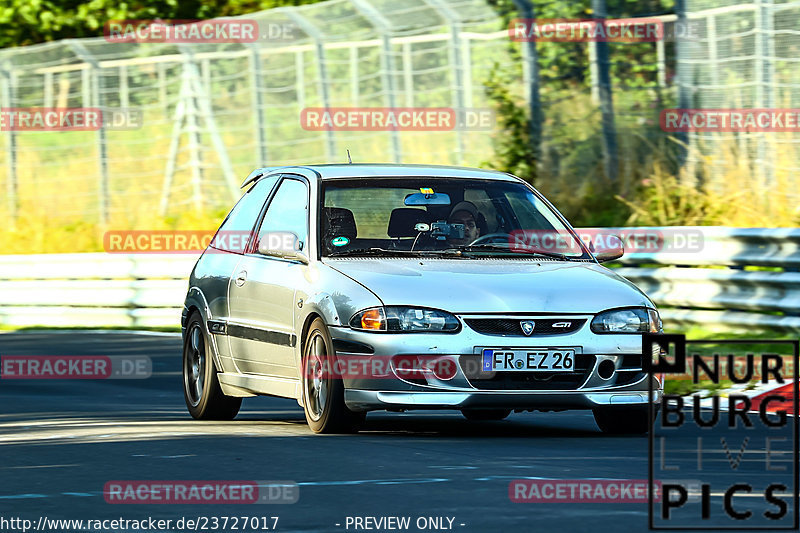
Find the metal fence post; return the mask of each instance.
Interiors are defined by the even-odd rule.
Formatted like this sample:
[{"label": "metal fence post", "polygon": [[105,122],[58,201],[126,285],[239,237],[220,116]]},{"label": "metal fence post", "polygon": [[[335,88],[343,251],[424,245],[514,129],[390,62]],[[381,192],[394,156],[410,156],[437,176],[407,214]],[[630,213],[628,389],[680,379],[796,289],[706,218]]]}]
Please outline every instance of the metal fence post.
[{"label": "metal fence post", "polygon": [[[316,55],[319,79],[318,84],[323,107],[329,110],[331,103],[328,84],[329,81],[325,57],[324,41],[324,37],[321,31],[314,25],[294,10],[285,8],[277,8],[275,11],[279,13],[284,13],[290,18],[310,37],[314,40],[316,47]],[[336,146],[334,132],[331,128],[326,131],[326,162],[332,162],[336,151]]]},{"label": "metal fence post", "polygon": [[[457,120],[464,118],[464,88],[465,82],[463,78],[461,55],[461,32],[462,24],[459,15],[447,4],[441,0],[423,0],[439,12],[449,23],[450,31],[449,42],[450,62],[454,86],[453,96]],[[456,163],[462,163],[465,150],[463,135],[463,126],[457,123],[455,126],[456,130]]]},{"label": "metal fence post", "polygon": [[[6,184],[7,204],[9,215],[10,227],[15,230],[18,211],[18,196],[17,167],[16,132],[13,128],[9,128],[6,132],[5,140],[6,150],[6,163],[7,167]],[[2,73],[2,90],[0,95],[2,107],[8,108],[13,107],[15,100],[15,76],[8,66],[6,66],[0,73]]]},{"label": "metal fence post", "polygon": [[123,65],[120,65],[119,70],[119,90],[120,108],[129,108],[129,86],[128,79],[127,66]]},{"label": "metal fence post", "polygon": [[[350,0],[353,7],[372,23],[377,29],[381,36],[382,46],[381,63],[382,81],[385,105],[392,109],[397,108],[395,80],[396,71],[391,41],[391,26],[389,22],[381,13],[365,0]],[[390,133],[390,139],[394,162],[398,163],[402,162],[402,155],[398,129],[393,129]]]},{"label": "metal fence post", "polygon": [[[539,89],[540,79],[538,61],[538,53],[535,39],[530,39],[522,44],[527,65],[528,87],[529,123],[528,122],[529,143],[534,163],[533,169],[536,173],[541,156],[541,142],[543,115],[541,105]],[[529,24],[534,20],[534,13],[532,4],[530,0],[514,0],[514,4]],[[529,177],[535,179],[535,175]]]},{"label": "metal fence post", "polygon": [[159,102],[164,115],[167,116],[169,111],[169,105],[167,97],[166,67],[163,62],[159,62],[156,67],[157,71]]},{"label": "metal fence post", "polygon": [[43,79],[43,107],[49,108],[53,108],[53,72],[45,72]]},{"label": "metal fence post", "polygon": [[599,75],[597,51],[597,44],[595,41],[591,41],[587,43],[588,45],[589,64],[591,93],[591,99],[594,104],[600,104],[600,98]]},{"label": "metal fence post", "polygon": [[[678,91],[678,108],[687,110],[690,106],[689,89],[690,78],[689,80],[690,69],[688,49],[689,43],[687,38],[678,38],[677,35],[675,39],[676,57],[676,79]],[[678,168],[681,169],[685,166],[688,155],[688,136],[686,132],[676,132],[674,137],[678,140],[677,157]],[[675,0],[675,4],[674,8],[677,16],[676,25],[676,33],[678,28],[684,28],[688,33],[688,20],[686,14],[685,0]]]},{"label": "metal fence post", "polygon": [[358,58],[359,52],[357,46],[351,46],[349,49],[349,65],[351,101],[351,105],[358,108],[360,95],[360,86],[358,62]]},{"label": "metal fence post", "polygon": [[402,44],[403,50],[403,65],[404,83],[405,103],[406,107],[414,107],[413,80],[413,66],[411,50],[411,43],[406,42]]},{"label": "metal fence post", "polygon": [[300,50],[295,53],[295,90],[298,109],[302,111],[305,107],[305,69],[304,52]]},{"label": "metal fence post", "polygon": [[263,102],[262,80],[263,76],[261,69],[260,45],[257,42],[250,45],[251,51],[250,61],[251,65],[251,104],[253,109],[255,141],[257,144],[255,152],[256,156],[256,166],[260,167],[267,164],[267,151],[265,129],[263,122],[263,111],[264,107]]},{"label": "metal fence post", "polygon": [[[773,109],[774,105],[774,16],[772,8],[773,0],[756,0],[756,65],[757,71],[756,75],[757,101],[755,107]],[[758,152],[757,159],[757,172],[761,177],[763,185],[767,187],[772,184],[774,177],[774,158],[768,162],[767,141],[764,135],[758,135],[756,139]]]},{"label": "metal fence post", "polygon": [[[617,143],[612,91],[610,73],[609,47],[607,42],[601,40],[595,43],[597,64],[597,77],[602,118],[603,146],[606,176],[613,183],[617,182],[618,164]],[[605,24],[606,12],[606,5],[605,0],[592,0],[593,17],[597,23]]]},{"label": "metal fence post", "polygon": [[[106,226],[109,221],[109,211],[110,195],[108,161],[108,151],[105,121],[103,119],[97,132],[98,164],[99,175],[98,184],[98,204],[99,218],[101,226]],[[95,57],[91,55],[81,42],[74,40],[66,40],[67,44],[80,59],[91,66],[90,72],[92,101],[92,107],[103,109],[104,105],[104,98],[101,85],[101,69]]]}]

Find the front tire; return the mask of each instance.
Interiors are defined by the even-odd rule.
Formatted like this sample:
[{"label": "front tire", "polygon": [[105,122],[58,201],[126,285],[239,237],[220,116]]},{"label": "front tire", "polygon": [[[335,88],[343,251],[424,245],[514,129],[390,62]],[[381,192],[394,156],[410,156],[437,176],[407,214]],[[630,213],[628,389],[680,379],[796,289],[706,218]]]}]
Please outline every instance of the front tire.
[{"label": "front tire", "polygon": [[187,407],[192,417],[199,420],[233,420],[238,413],[242,402],[242,398],[226,396],[222,391],[217,376],[217,372],[213,359],[211,350],[203,326],[202,317],[196,310],[189,318],[187,322],[187,333],[184,339],[183,358],[183,368],[184,396]]},{"label": "front tire", "polygon": [[595,408],[593,412],[595,420],[598,426],[604,433],[611,434],[634,434],[639,435],[646,434],[650,428],[648,413],[648,407],[637,407],[609,408]]},{"label": "front tire", "polygon": [[332,341],[322,319],[318,318],[311,323],[305,340],[302,361],[302,389],[304,410],[309,427],[316,433],[346,433],[357,432],[365,417],[365,413],[357,413],[349,410],[344,403],[344,386],[342,378],[335,370],[335,354]]}]

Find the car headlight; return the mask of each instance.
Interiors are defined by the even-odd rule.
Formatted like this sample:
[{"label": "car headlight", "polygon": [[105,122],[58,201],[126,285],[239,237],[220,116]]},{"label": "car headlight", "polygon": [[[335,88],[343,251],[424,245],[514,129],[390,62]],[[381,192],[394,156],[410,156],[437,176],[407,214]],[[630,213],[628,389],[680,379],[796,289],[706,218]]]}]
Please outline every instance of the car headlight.
[{"label": "car headlight", "polygon": [[625,308],[606,311],[598,314],[591,322],[591,330],[596,333],[640,333],[651,332],[656,333],[662,331],[662,323],[659,314],[655,309],[647,308]]},{"label": "car headlight", "polygon": [[350,321],[350,326],[354,329],[378,332],[438,332],[453,333],[460,330],[461,324],[455,316],[444,311],[432,309],[408,307],[391,306],[387,307],[376,307],[363,310],[353,315]]}]

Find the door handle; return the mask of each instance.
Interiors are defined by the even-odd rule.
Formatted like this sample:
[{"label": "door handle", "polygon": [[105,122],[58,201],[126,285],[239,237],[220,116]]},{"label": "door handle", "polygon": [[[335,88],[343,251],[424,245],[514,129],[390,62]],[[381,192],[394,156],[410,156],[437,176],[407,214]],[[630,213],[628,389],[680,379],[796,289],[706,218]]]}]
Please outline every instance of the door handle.
[{"label": "door handle", "polygon": [[245,284],[247,277],[247,272],[243,270],[239,273],[234,281],[236,285],[236,286],[241,287]]}]

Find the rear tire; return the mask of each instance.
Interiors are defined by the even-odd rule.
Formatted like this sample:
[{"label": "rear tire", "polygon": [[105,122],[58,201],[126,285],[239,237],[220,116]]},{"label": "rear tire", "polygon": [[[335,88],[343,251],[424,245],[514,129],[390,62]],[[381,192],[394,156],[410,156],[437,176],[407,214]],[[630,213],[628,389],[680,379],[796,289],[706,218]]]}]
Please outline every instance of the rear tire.
[{"label": "rear tire", "polygon": [[226,396],[222,391],[217,376],[217,372],[213,359],[213,354],[208,342],[200,313],[195,311],[190,316],[187,322],[187,333],[184,339],[183,356],[183,370],[184,396],[187,407],[192,417],[199,420],[233,420],[238,413],[242,402],[242,398]]},{"label": "rear tire", "polygon": [[598,426],[604,433],[611,434],[634,434],[639,435],[646,434],[650,428],[647,407],[619,407],[607,408],[595,408],[593,412],[595,420]]},{"label": "rear tire", "polygon": [[301,365],[303,402],[307,423],[314,433],[356,433],[365,419],[366,413],[351,412],[346,406],[344,400],[344,384],[341,376],[336,373],[336,359],[332,341],[322,319],[318,318],[311,323],[305,340]]},{"label": "rear tire", "polygon": [[509,416],[512,411],[509,409],[463,409],[461,412],[466,419],[472,421],[497,421],[502,420]]}]

